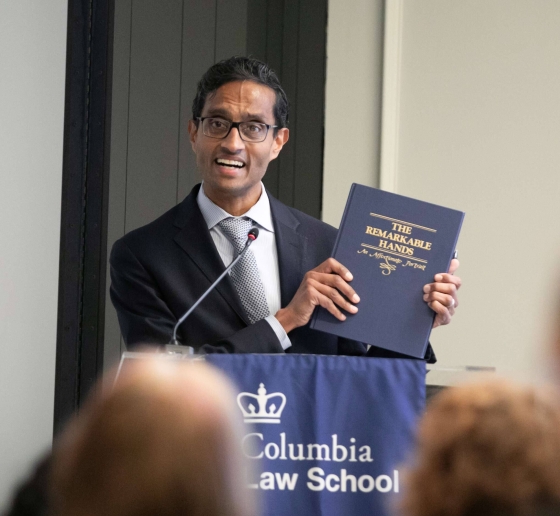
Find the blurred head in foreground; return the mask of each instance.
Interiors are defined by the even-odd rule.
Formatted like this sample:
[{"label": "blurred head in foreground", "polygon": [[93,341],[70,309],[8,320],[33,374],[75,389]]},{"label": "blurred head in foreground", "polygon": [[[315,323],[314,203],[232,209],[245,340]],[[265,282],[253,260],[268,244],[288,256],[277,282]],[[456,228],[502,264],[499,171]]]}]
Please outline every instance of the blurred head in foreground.
[{"label": "blurred head in foreground", "polygon": [[416,463],[408,475],[407,489],[402,506],[407,516],[467,516],[539,514],[552,507],[560,507],[560,410],[554,396],[535,389],[520,387],[501,380],[447,389],[432,400],[420,425]]},{"label": "blurred head in foreground", "polygon": [[240,449],[240,426],[234,411],[235,401],[233,388],[223,375],[205,364],[181,363],[148,359],[129,367],[110,392],[93,397],[63,435],[54,452],[51,495],[53,514],[60,516],[165,516],[169,515],[214,516],[252,516],[256,514],[253,500],[245,482],[245,466]]}]

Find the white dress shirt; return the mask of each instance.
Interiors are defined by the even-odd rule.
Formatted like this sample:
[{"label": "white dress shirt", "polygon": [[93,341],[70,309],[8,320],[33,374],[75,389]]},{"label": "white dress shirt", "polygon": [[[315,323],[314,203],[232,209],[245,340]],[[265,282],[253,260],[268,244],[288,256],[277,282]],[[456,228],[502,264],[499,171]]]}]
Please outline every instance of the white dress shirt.
[{"label": "white dress shirt", "polygon": [[[291,346],[290,340],[282,326],[274,316],[281,307],[281,302],[279,268],[274,228],[271,215],[269,199],[264,186],[261,181],[262,194],[256,204],[241,217],[247,217],[253,220],[259,228],[259,237],[251,245],[250,250],[254,254],[268,305],[270,314],[266,319],[277,336],[284,350]],[[225,236],[218,224],[224,219],[232,216],[209,199],[204,192],[204,182],[197,195],[197,202],[221,258],[226,267],[235,259],[235,250],[229,239]]]}]

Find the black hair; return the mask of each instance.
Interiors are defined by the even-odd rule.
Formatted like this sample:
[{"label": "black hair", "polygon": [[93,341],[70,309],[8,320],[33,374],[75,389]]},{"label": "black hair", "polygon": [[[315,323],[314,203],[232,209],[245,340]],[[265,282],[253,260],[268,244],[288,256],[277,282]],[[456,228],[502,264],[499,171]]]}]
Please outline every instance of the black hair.
[{"label": "black hair", "polygon": [[214,64],[203,76],[197,86],[197,91],[192,106],[193,119],[200,117],[207,98],[223,85],[231,82],[249,80],[271,88],[276,93],[276,102],[274,108],[275,125],[281,128],[288,125],[288,99],[275,72],[265,63],[249,57],[234,56]]}]

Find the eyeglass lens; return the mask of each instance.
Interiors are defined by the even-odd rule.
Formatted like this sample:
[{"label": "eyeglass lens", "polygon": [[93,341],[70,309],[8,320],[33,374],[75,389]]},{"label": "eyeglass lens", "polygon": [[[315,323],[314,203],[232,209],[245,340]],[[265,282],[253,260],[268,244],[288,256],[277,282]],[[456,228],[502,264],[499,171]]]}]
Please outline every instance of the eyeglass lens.
[{"label": "eyeglass lens", "polygon": [[[263,141],[266,137],[268,132],[268,128],[266,124],[255,122],[242,122],[238,124],[240,136],[244,140],[255,142]],[[205,118],[202,122],[203,133],[207,136],[215,138],[224,138],[229,132],[232,122],[218,118]]]}]

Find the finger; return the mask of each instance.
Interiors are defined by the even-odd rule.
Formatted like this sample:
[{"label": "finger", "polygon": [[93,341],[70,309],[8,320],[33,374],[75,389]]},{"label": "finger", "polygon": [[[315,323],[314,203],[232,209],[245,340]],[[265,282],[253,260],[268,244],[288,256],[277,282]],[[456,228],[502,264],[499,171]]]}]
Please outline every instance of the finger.
[{"label": "finger", "polygon": [[446,273],[439,273],[434,276],[434,282],[437,283],[452,283],[456,285],[457,289],[461,286],[462,282],[460,277]]},{"label": "finger", "polygon": [[315,289],[319,292],[319,294],[331,300],[334,304],[350,313],[356,313],[358,310],[358,308],[352,304],[340,293],[338,289],[318,282],[313,282],[312,284]]},{"label": "finger", "polygon": [[454,310],[457,306],[457,304],[454,297],[450,295],[437,292],[431,292],[428,294],[424,294],[423,299],[425,301],[429,304],[433,302],[437,302],[449,310],[453,309]]},{"label": "finger", "polygon": [[331,274],[312,272],[309,275],[310,280],[323,285],[336,289],[345,296],[349,300],[354,303],[358,303],[360,299],[358,295],[355,291],[346,281],[336,274]]},{"label": "finger", "polygon": [[458,298],[456,285],[452,283],[436,283],[432,284],[424,285],[423,291],[425,296],[423,300],[429,301],[433,299],[425,295],[430,294],[433,292],[438,292],[442,294],[450,295],[454,301],[454,306],[457,307],[459,303]]},{"label": "finger", "polygon": [[440,282],[438,283],[434,283],[428,284],[423,287],[423,292],[427,294],[433,291],[452,295],[457,292],[457,286],[453,283],[444,283]]},{"label": "finger", "polygon": [[349,270],[339,262],[333,258],[329,258],[323,262],[313,270],[320,273],[333,274],[337,274],[347,281],[351,281],[353,278],[353,276]]},{"label": "finger", "polygon": [[434,327],[441,325],[445,325],[450,323],[451,319],[451,314],[447,307],[443,305],[438,301],[433,301],[427,305],[437,314],[434,321]]},{"label": "finger", "polygon": [[318,292],[317,300],[321,306],[330,312],[334,316],[341,321],[346,320],[346,315],[341,312],[330,298]]},{"label": "finger", "polygon": [[445,325],[444,321],[443,323],[443,317],[438,314],[435,315],[434,320],[432,328],[436,328],[440,326]]},{"label": "finger", "polygon": [[458,259],[455,258],[451,260],[451,261],[448,273],[452,275],[453,275],[460,265],[460,263]]}]

